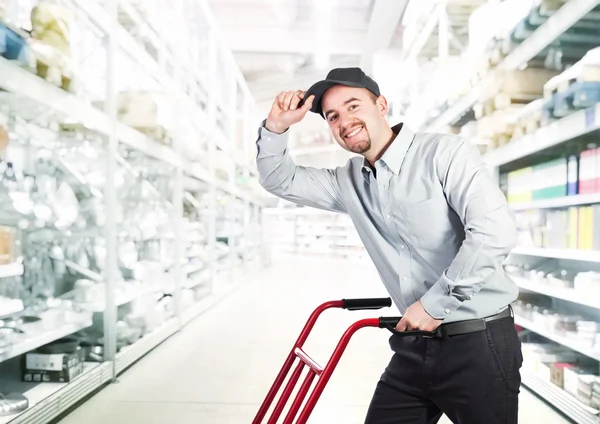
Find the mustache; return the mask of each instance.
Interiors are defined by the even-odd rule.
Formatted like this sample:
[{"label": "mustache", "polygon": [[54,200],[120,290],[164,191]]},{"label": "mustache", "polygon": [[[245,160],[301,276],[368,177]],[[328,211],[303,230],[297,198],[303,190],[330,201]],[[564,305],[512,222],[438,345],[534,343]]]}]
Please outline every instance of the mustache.
[{"label": "mustache", "polygon": [[340,129],[340,137],[342,138],[346,136],[349,133],[358,127],[361,126],[366,129],[366,126],[364,122],[360,121],[355,121],[355,122],[348,126]]}]

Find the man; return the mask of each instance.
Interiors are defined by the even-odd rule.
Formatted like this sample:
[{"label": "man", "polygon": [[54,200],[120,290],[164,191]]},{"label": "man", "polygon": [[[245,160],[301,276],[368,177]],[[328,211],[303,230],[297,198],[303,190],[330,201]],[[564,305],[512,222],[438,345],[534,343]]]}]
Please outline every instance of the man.
[{"label": "man", "polygon": [[[316,83],[307,92],[291,91],[279,94],[259,132],[257,161],[261,185],[271,193],[298,204],[349,214],[392,299],[403,315],[396,329],[433,331],[440,327],[441,337],[391,336],[390,345],[394,353],[375,390],[366,418],[366,424],[436,424],[443,412],[455,423],[470,424],[517,423],[518,397],[520,386],[521,348],[509,305],[516,299],[519,290],[503,271],[502,263],[516,241],[515,220],[499,188],[487,173],[476,146],[455,135],[413,133],[404,123],[390,127],[386,120],[388,105],[377,84],[359,68],[332,69],[325,80]],[[296,165],[287,152],[287,134],[290,127],[303,119],[309,110],[322,116],[327,122],[337,143],[343,148],[359,155],[337,169],[318,169]]]}]

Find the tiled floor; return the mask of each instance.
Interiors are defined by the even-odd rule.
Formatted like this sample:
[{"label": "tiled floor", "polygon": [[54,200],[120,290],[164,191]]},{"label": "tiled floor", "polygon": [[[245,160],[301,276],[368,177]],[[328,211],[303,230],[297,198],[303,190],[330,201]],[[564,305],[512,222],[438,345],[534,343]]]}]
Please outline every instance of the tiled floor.
[{"label": "tiled floor", "polygon": [[[249,424],[310,312],[321,302],[341,298],[387,296],[369,262],[342,262],[330,260],[301,258],[274,261],[273,266],[246,283],[223,302],[194,321],[181,332],[164,343],[120,377],[120,381],[104,389],[64,419],[60,424]],[[385,330],[363,329],[352,339],[309,422],[318,423],[361,424],[374,387],[390,356]],[[330,310],[323,315],[306,346],[306,351],[319,362],[325,363],[332,349],[347,326],[362,317],[398,314],[393,311],[353,312]],[[564,424],[568,422],[524,388],[521,396],[520,423]],[[444,418],[440,423],[449,424]]]}]

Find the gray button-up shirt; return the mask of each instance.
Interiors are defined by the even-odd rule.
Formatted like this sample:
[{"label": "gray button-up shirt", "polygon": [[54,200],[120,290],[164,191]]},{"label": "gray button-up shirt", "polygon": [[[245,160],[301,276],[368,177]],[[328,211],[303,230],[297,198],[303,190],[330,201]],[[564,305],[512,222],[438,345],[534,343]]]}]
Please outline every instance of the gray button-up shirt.
[{"label": "gray button-up shirt", "polygon": [[498,313],[517,298],[518,288],[503,270],[502,264],[516,242],[516,226],[514,216],[497,184],[489,176],[476,145],[454,135],[414,133],[402,123],[393,128],[397,136],[382,157],[374,165],[375,173],[363,157],[353,157],[345,166],[332,169],[318,169],[296,165],[287,152],[288,134],[277,135],[261,127],[259,131],[257,163],[260,183],[270,193],[297,204],[349,214],[392,299],[402,314],[408,306],[420,299],[426,311],[435,318],[449,322],[484,317]]}]

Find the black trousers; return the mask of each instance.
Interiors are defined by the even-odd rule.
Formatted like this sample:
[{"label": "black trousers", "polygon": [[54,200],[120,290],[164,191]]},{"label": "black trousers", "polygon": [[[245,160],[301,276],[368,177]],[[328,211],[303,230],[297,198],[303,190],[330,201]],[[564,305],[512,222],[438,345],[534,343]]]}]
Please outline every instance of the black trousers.
[{"label": "black trousers", "polygon": [[440,338],[407,337],[391,336],[390,345],[394,353],[375,390],[364,424],[436,424],[444,412],[454,424],[516,424],[518,419],[518,397],[521,382],[520,369],[523,361],[520,341],[511,316],[487,323],[486,330]]}]

